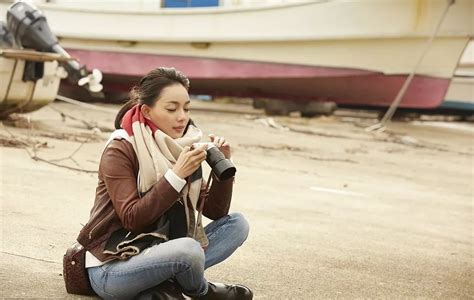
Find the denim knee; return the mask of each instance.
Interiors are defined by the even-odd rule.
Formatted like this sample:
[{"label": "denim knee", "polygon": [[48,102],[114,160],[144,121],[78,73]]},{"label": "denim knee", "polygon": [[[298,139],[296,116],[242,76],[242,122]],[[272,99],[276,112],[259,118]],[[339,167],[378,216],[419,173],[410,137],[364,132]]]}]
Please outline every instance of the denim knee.
[{"label": "denim knee", "polygon": [[247,220],[242,213],[236,212],[234,212],[229,214],[231,218],[231,222],[235,227],[235,231],[239,233],[238,237],[241,239],[241,245],[247,239],[249,232],[249,224]]},{"label": "denim knee", "polygon": [[192,238],[186,237],[180,239],[180,246],[176,253],[178,257],[180,257],[184,263],[190,266],[197,266],[204,265],[205,258],[204,251],[201,246],[199,242]]}]

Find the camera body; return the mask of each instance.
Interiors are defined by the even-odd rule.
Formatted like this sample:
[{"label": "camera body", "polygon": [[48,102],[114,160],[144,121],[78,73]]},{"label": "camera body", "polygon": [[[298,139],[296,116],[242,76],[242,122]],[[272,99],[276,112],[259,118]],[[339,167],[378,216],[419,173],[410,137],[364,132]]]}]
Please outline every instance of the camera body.
[{"label": "camera body", "polygon": [[206,149],[207,153],[206,161],[211,168],[213,172],[220,181],[226,180],[234,176],[236,172],[236,169],[234,165],[230,160],[225,158],[224,154],[218,149],[214,143],[210,142],[206,143],[194,143],[192,148],[197,148],[203,145],[207,145]]}]

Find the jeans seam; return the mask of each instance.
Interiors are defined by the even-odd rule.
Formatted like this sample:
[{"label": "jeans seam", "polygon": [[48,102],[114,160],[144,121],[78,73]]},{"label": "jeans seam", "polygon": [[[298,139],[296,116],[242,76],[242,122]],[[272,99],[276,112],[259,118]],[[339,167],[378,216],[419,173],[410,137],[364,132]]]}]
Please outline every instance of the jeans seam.
[{"label": "jeans seam", "polygon": [[129,275],[130,274],[138,273],[146,269],[150,266],[154,267],[157,266],[169,264],[173,264],[178,263],[186,266],[186,268],[190,268],[191,265],[184,262],[178,262],[168,261],[166,262],[159,262],[148,265],[145,267],[141,267],[130,270],[122,271],[107,271],[107,274],[115,275],[116,276],[120,276],[125,274]]},{"label": "jeans seam", "polygon": [[[113,298],[117,298],[114,295],[109,293],[105,291],[105,286],[107,278],[107,274],[105,274],[106,278],[105,276],[104,282],[102,287],[101,287],[97,284],[93,278],[93,276],[89,276],[89,282],[90,280],[91,286],[93,286],[99,291],[102,293],[107,295]],[[101,266],[96,267],[99,268],[102,270],[103,269],[99,267]],[[98,293],[93,289],[96,294]],[[102,273],[105,273],[103,270]],[[88,274],[89,275],[89,271]]]},{"label": "jeans seam", "polygon": [[[89,276],[89,282],[90,280],[91,285],[97,288],[97,290],[100,290],[100,288],[97,284],[93,279],[93,276]],[[89,271],[88,274],[89,275]]]},{"label": "jeans seam", "polygon": [[[190,296],[194,298],[194,297],[198,297],[202,296],[206,294],[208,289],[208,284],[207,284],[203,292],[202,293],[198,295],[194,295],[190,294],[188,295]],[[191,270],[192,269],[188,267],[186,271],[186,272],[190,272]],[[205,281],[204,275],[203,278]],[[207,283],[207,279],[206,282]]]},{"label": "jeans seam", "polygon": [[105,294],[115,299],[117,298],[116,296],[106,291],[106,285],[109,277],[109,273],[106,271],[103,272],[105,273],[104,276],[105,276],[102,290]]}]

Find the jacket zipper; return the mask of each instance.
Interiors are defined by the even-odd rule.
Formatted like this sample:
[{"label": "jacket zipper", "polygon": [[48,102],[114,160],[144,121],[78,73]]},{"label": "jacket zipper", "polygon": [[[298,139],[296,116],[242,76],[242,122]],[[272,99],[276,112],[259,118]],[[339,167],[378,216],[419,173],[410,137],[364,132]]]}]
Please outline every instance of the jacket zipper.
[{"label": "jacket zipper", "polygon": [[90,230],[89,235],[89,239],[92,239],[92,234],[95,229],[97,229],[97,227],[107,220],[113,215],[114,211],[115,210],[111,210],[110,213],[108,213],[106,217],[105,217],[101,220]]}]

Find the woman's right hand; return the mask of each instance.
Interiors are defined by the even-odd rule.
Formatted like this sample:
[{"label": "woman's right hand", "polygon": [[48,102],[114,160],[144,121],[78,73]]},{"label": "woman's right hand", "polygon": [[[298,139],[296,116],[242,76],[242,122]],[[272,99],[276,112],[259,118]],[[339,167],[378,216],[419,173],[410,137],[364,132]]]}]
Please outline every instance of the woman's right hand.
[{"label": "woman's right hand", "polygon": [[189,176],[197,170],[201,164],[206,158],[206,151],[207,145],[202,145],[196,149],[190,150],[190,147],[186,146],[180,154],[176,163],[172,169],[176,175],[183,179]]}]

